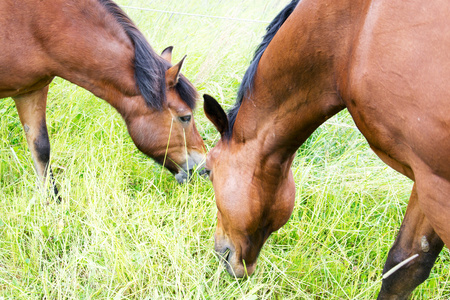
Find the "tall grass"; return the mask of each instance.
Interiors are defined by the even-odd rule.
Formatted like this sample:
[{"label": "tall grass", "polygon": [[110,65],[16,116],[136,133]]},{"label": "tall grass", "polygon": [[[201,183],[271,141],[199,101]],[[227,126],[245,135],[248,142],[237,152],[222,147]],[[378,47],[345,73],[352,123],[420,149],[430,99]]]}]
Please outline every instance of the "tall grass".
[{"label": "tall grass", "polygon": [[[295,209],[288,223],[270,238],[261,253],[255,274],[248,279],[236,280],[226,273],[213,252],[216,209],[212,187],[209,181],[197,176],[187,185],[180,186],[172,176],[142,154],[134,146],[119,115],[103,101],[82,89],[58,78],[51,85],[48,108],[48,124],[52,147],[52,165],[64,202],[58,205],[37,189],[35,173],[12,99],[2,99],[0,126],[0,299],[374,299],[380,286],[383,265],[401,223],[412,186],[411,182],[387,167],[372,152],[346,112],[340,113],[318,129],[300,149],[293,165],[297,188]],[[241,78],[264,31],[265,24],[125,9],[158,52],[173,44],[175,61],[188,54],[183,72],[202,93],[212,94],[226,107],[231,106]],[[191,13],[270,21],[288,1],[267,0],[238,1],[170,0],[164,1],[122,0],[121,5],[136,6]],[[444,299],[450,297],[449,254],[445,247],[428,280],[414,292],[414,299]],[[199,108],[195,115],[198,128],[209,149],[217,142],[218,135]]]}]

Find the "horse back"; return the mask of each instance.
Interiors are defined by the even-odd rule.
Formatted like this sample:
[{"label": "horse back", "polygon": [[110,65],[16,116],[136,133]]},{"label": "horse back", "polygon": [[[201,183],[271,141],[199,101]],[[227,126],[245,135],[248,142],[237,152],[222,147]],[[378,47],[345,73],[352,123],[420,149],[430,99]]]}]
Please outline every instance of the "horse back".
[{"label": "horse back", "polygon": [[85,76],[100,82],[105,78],[117,77],[117,73],[121,72],[123,80],[128,79],[127,84],[134,87],[134,73],[132,64],[134,52],[134,48],[123,29],[99,1],[95,0],[63,0],[45,1],[23,0],[21,1],[0,1],[0,10],[3,14],[0,18],[0,39],[4,41],[0,45],[0,97],[13,96],[40,88],[49,83],[54,76],[59,76],[90,90],[92,84],[86,82]]}]

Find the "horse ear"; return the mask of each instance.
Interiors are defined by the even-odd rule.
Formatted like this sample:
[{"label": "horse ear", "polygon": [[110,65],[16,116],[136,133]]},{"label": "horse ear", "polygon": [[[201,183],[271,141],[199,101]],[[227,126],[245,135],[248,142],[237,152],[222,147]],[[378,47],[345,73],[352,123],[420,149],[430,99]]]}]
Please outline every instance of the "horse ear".
[{"label": "horse ear", "polygon": [[173,46],[170,46],[166,48],[162,51],[161,56],[164,59],[170,63],[171,63],[172,59],[172,54]]},{"label": "horse ear", "polygon": [[221,135],[223,137],[228,130],[229,126],[228,119],[226,114],[218,102],[212,97],[206,94],[203,95],[204,101],[204,110],[207,117],[214,125]]},{"label": "horse ear", "polygon": [[178,61],[178,63],[167,70],[165,75],[166,79],[166,84],[168,88],[174,87],[178,82],[179,77],[182,66],[184,61],[186,57],[186,54],[179,63]]}]

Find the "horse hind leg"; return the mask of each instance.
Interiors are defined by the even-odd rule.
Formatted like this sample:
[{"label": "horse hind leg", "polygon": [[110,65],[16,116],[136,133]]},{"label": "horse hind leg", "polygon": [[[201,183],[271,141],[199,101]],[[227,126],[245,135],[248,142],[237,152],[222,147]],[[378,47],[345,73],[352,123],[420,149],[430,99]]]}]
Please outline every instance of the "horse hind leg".
[{"label": "horse hind leg", "polygon": [[26,94],[13,97],[20,120],[24,129],[28,146],[31,153],[37,175],[42,185],[45,185],[47,176],[49,176],[49,180],[55,196],[58,203],[61,203],[61,199],[54,181],[52,171],[49,166],[50,156],[50,145],[46,123],[46,107],[48,88],[48,84],[47,86],[39,90],[31,92]]},{"label": "horse hind leg", "polygon": [[385,276],[396,266],[407,259],[419,254],[418,255],[396,271],[383,280],[378,299],[407,299],[411,292],[420,284],[427,279],[434,264],[436,259],[443,247],[444,243],[436,233],[420,208],[416,189],[416,185],[414,185],[408,206],[399,232],[395,242],[389,252],[388,257],[383,270]]}]

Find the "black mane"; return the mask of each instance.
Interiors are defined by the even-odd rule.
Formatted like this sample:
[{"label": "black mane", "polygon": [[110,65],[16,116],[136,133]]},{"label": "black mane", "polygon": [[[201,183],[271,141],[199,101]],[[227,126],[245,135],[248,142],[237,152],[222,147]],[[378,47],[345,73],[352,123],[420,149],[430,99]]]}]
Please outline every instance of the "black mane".
[{"label": "black mane", "polygon": [[[119,6],[110,0],[98,0],[117,21],[122,27],[134,45],[135,49],[135,56],[134,60],[135,70],[135,79],[140,92],[146,102],[149,106],[158,110],[162,109],[163,105],[166,100],[165,73],[170,66],[166,61],[156,54],[143,35],[131,20]],[[194,109],[197,97],[197,93],[195,89],[189,81],[185,77],[181,75],[179,79],[178,83],[175,87],[181,98],[191,109]]]},{"label": "black mane", "polygon": [[245,94],[252,91],[253,87],[253,82],[260,59],[265,50],[268,46],[279,29],[284,23],[291,14],[299,2],[301,0],[292,0],[274,19],[268,26],[266,29],[267,31],[263,38],[263,40],[256,50],[254,57],[251,62],[249,67],[246,72],[241,83],[237,96],[236,102],[233,108],[232,107],[228,113],[229,125],[229,130],[225,136],[230,139],[234,124]]}]

